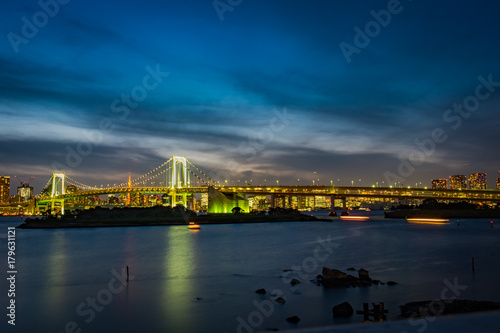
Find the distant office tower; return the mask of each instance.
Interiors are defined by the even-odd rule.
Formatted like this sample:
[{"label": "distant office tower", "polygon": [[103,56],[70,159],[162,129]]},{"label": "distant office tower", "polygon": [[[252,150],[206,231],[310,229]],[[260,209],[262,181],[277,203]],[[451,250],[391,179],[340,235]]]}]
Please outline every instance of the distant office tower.
[{"label": "distant office tower", "polygon": [[7,203],[9,202],[10,184],[10,176],[0,176],[0,203]]},{"label": "distant office tower", "polygon": [[450,188],[453,190],[467,189],[467,179],[465,175],[452,175],[454,176],[450,176]]},{"label": "distant office tower", "polygon": [[477,173],[469,175],[469,189],[474,190],[478,190],[487,189],[487,183],[486,174],[484,173]]},{"label": "distant office tower", "polygon": [[447,180],[445,179],[431,179],[432,189],[447,189]]}]

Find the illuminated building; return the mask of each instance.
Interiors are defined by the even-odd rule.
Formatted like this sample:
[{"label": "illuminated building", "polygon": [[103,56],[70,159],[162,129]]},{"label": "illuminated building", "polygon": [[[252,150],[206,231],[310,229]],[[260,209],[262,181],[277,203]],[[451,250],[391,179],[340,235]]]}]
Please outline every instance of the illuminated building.
[{"label": "illuminated building", "polygon": [[431,179],[432,189],[447,189],[447,180],[445,179]]},{"label": "illuminated building", "polygon": [[33,198],[33,187],[27,186],[26,184],[22,184],[24,185],[18,187],[17,190],[17,194],[21,201],[27,201]]},{"label": "illuminated building", "polygon": [[500,178],[497,178],[496,181],[496,188],[500,190]]},{"label": "illuminated building", "polygon": [[474,190],[478,190],[487,189],[487,183],[486,174],[484,173],[474,173],[476,174],[471,174],[469,177],[469,189]]},{"label": "illuminated building", "polygon": [[7,203],[9,202],[10,188],[10,176],[0,176],[0,203]]},{"label": "illuminated building", "polygon": [[452,175],[454,176],[450,176],[450,187],[452,190],[456,190],[467,189],[467,179],[465,175]]}]

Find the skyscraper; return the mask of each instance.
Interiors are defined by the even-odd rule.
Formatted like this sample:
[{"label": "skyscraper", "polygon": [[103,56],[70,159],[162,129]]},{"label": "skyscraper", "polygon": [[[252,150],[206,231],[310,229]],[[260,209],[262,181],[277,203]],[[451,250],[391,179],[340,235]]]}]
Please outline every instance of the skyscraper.
[{"label": "skyscraper", "polygon": [[474,190],[478,190],[487,189],[487,183],[486,174],[484,173],[477,173],[469,175],[469,189]]},{"label": "skyscraper", "polygon": [[500,178],[497,178],[496,181],[496,188],[500,190]]},{"label": "skyscraper", "polygon": [[431,179],[432,189],[447,189],[447,180],[445,179]]},{"label": "skyscraper", "polygon": [[10,188],[10,176],[0,176],[0,203],[7,203],[9,202]]},{"label": "skyscraper", "polygon": [[450,188],[453,190],[467,189],[467,179],[465,175],[454,175],[449,177],[450,179]]}]

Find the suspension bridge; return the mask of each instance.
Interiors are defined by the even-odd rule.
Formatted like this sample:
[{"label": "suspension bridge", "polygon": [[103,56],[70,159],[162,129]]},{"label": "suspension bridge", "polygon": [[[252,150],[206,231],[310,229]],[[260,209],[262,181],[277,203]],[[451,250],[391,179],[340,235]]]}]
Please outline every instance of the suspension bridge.
[{"label": "suspension bridge", "polygon": [[345,187],[320,185],[312,186],[286,186],[281,185],[271,186],[252,186],[248,184],[240,186],[228,186],[213,179],[189,161],[186,157],[172,156],[169,160],[143,175],[132,180],[129,174],[129,180],[121,184],[101,188],[86,185],[63,173],[53,173],[42,192],[36,198],[36,206],[39,211],[49,210],[64,214],[65,203],[88,197],[96,197],[104,195],[120,195],[126,199],[125,205],[134,205],[133,196],[139,194],[155,194],[169,196],[170,206],[181,204],[185,207],[189,207],[188,198],[197,193],[208,194],[208,212],[215,213],[228,213],[235,207],[243,207],[244,211],[248,212],[248,198],[254,196],[270,196],[270,207],[297,208],[292,206],[292,198],[317,197],[328,197],[333,210],[335,200],[340,200],[345,210],[348,199],[371,200],[422,200],[430,198],[446,201],[460,201],[500,203],[500,190],[445,190],[414,188],[371,187]]}]

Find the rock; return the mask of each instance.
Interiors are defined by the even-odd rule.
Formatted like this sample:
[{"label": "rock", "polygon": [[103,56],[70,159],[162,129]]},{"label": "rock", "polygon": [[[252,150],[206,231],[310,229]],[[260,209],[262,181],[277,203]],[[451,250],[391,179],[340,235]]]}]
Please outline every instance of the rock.
[{"label": "rock", "polygon": [[332,312],[334,317],[349,317],[353,315],[354,311],[353,307],[347,302],[345,302],[335,306],[332,308]]},{"label": "rock", "polygon": [[276,303],[282,304],[285,304],[286,300],[281,297],[279,297],[274,300]]},{"label": "rock", "polygon": [[316,277],[316,279],[321,279],[324,277],[320,274],[319,273]]},{"label": "rock", "polygon": [[408,318],[417,316],[420,317],[445,315],[454,314],[474,312],[479,312],[495,310],[500,310],[500,302],[482,301],[456,299],[454,300],[441,300],[425,301],[413,302],[400,306],[401,310],[401,317]]},{"label": "rock", "polygon": [[323,279],[345,279],[347,276],[347,274],[339,270],[335,269],[330,269],[326,267],[323,267],[322,272]]},{"label": "rock", "polygon": [[347,275],[346,280],[349,283],[355,283],[359,281],[360,280],[356,277],[351,275]]},{"label": "rock", "polygon": [[353,267],[351,267],[346,270],[350,271],[354,271],[357,270]]},{"label": "rock", "polygon": [[396,285],[399,283],[392,281],[388,281],[387,284],[387,285],[391,286]]},{"label": "rock", "polygon": [[266,290],[263,288],[261,289],[259,289],[255,291],[257,294],[266,294]]},{"label": "rock", "polygon": [[378,284],[377,285],[382,281],[378,280],[374,280],[370,281],[374,284]]},{"label": "rock", "polygon": [[301,281],[297,279],[293,278],[290,283],[293,287],[294,286],[301,283]]},{"label": "rock", "polygon": [[297,323],[301,320],[300,319],[298,316],[293,316],[285,319],[288,321],[288,322],[296,324]]},{"label": "rock", "polygon": [[322,281],[324,286],[327,287],[344,287],[346,284],[347,274],[339,270],[335,269],[331,269],[324,267],[322,271],[322,275],[323,277]]},{"label": "rock", "polygon": [[358,270],[358,275],[360,280],[365,281],[370,281],[369,272],[366,270],[362,268]]}]

